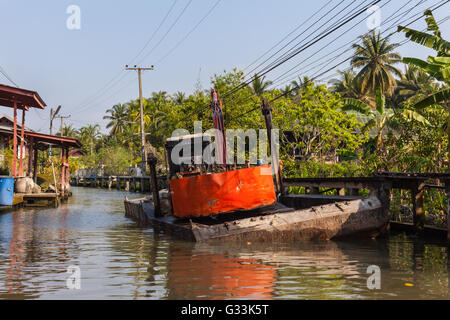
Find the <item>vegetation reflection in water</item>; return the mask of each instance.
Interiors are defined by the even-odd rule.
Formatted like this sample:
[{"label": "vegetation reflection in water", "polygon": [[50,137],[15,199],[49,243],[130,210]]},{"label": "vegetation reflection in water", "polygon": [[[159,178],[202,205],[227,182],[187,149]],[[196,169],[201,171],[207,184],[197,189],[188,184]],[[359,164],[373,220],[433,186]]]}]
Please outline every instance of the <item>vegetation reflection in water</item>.
[{"label": "vegetation reflection in water", "polygon": [[[388,239],[364,241],[281,243],[262,244],[254,243],[217,243],[197,244],[178,241],[150,228],[138,228],[134,223],[123,216],[123,192],[76,188],[70,202],[57,209],[32,210],[24,209],[17,212],[0,215],[0,298],[5,299],[234,299],[430,299],[449,297],[448,253],[445,244],[427,243],[402,235],[392,236]],[[66,285],[67,269],[71,264],[81,268],[81,290],[69,290]],[[367,285],[367,267],[375,264],[381,268],[381,290],[368,290]]]}]

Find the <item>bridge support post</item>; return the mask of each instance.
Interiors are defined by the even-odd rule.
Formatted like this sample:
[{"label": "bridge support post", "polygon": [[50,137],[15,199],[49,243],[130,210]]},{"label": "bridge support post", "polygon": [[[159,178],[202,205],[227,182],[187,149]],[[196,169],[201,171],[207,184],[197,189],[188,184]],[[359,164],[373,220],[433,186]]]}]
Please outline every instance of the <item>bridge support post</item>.
[{"label": "bridge support post", "polygon": [[[447,236],[449,247],[450,249],[450,180],[446,180],[445,182],[447,199]],[[450,264],[450,256],[449,258],[449,266]],[[449,276],[450,278],[450,274],[449,272]]]},{"label": "bridge support post", "polygon": [[412,189],[411,189],[413,205],[413,221],[415,228],[419,230],[423,229],[425,222],[424,199],[424,188],[423,184],[416,184],[414,188]]},{"label": "bridge support post", "polygon": [[[157,183],[157,176],[156,169],[157,159],[153,154],[149,154],[147,160],[148,165],[150,170],[150,181],[153,200],[154,205],[155,209],[155,217],[162,217],[161,206],[160,204],[159,191]],[[141,179],[142,186],[145,180],[141,177]]]}]

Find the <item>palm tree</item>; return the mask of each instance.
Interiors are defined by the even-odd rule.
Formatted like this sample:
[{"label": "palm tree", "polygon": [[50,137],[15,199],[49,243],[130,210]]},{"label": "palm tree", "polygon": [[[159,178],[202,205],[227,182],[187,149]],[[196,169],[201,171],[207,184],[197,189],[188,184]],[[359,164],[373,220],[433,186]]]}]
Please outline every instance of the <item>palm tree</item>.
[{"label": "palm tree", "polygon": [[359,100],[368,104],[375,108],[375,100],[373,96],[368,94],[362,90],[361,79],[356,76],[356,72],[351,69],[346,71],[338,71],[341,77],[340,79],[332,79],[330,82],[332,91],[339,94],[345,98],[351,98]]},{"label": "palm tree", "polygon": [[400,44],[390,44],[388,38],[382,38],[380,32],[376,34],[373,30],[371,33],[361,36],[362,44],[354,44],[355,53],[351,61],[352,67],[360,70],[357,76],[361,81],[361,90],[370,94],[375,95],[377,88],[381,86],[382,92],[390,96],[393,92],[396,82],[394,75],[401,77],[401,71],[393,66],[402,61],[400,54],[393,52]]},{"label": "palm tree", "polygon": [[92,155],[94,151],[94,147],[97,141],[101,136],[100,130],[100,126],[97,124],[93,125],[90,125],[83,127],[79,130],[80,138],[85,145],[89,145],[90,149],[90,155]]},{"label": "palm tree", "polygon": [[152,94],[152,98],[151,98],[153,101],[155,106],[158,108],[167,102],[168,98],[167,96],[167,92],[163,91],[158,91],[160,92],[153,92]]},{"label": "palm tree", "polygon": [[267,88],[273,83],[270,81],[263,81],[265,80],[265,76],[261,77],[256,74],[255,75],[252,81],[251,87],[255,95],[256,95],[259,97],[261,97],[263,93],[267,91]]},{"label": "palm tree", "polygon": [[62,131],[62,136],[67,137],[75,137],[77,133],[77,130],[71,125],[64,125],[63,132]]},{"label": "palm tree", "polygon": [[298,80],[296,80],[292,81],[291,84],[293,87],[298,89],[299,90],[300,90],[306,87],[311,80],[308,78],[310,77],[304,76],[302,79],[299,75]]},{"label": "palm tree", "polygon": [[[162,111],[160,111],[156,104],[154,99],[143,99],[143,115],[144,125],[147,127],[151,127],[158,123],[162,121],[166,114]],[[136,101],[129,104],[129,116],[132,122],[136,123],[140,131],[140,107],[139,100]]]},{"label": "palm tree", "polygon": [[416,66],[412,65],[407,65],[405,69],[405,73],[402,78],[402,79],[397,82],[397,86],[394,91],[395,93],[392,98],[395,104],[398,105],[418,95],[425,96],[437,91],[438,85],[434,78],[424,71]]},{"label": "palm tree", "polygon": [[178,91],[174,96],[174,100],[177,105],[183,105],[185,103],[186,99],[186,94],[180,91]]},{"label": "palm tree", "polygon": [[286,85],[284,89],[282,89],[283,95],[288,98],[293,98],[294,96],[294,91],[295,87],[294,89],[291,85]]},{"label": "palm tree", "polygon": [[127,122],[128,118],[128,113],[127,106],[123,104],[117,104],[112,107],[112,109],[108,109],[108,110],[105,112],[110,114],[106,115],[102,118],[111,121],[107,124],[106,128],[111,128],[110,133],[110,135],[116,135],[121,132],[123,131],[123,129]]}]

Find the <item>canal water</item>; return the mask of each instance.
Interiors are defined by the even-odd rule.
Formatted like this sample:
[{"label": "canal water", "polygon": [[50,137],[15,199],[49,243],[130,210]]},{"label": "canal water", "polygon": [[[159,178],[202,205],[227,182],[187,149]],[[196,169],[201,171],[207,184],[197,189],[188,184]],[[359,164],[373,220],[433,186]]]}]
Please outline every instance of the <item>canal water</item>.
[{"label": "canal water", "polygon": [[[399,234],[382,240],[335,242],[315,242],[262,244],[252,243],[228,244],[222,243],[198,244],[182,242],[148,228],[140,228],[124,217],[123,199],[127,194],[122,192],[83,188],[73,188],[74,197],[57,209],[25,209],[11,213],[0,214],[0,299],[449,299],[449,272],[447,246],[442,243],[426,243]],[[379,283],[381,289],[373,289]],[[138,197],[135,193],[128,197]]]}]

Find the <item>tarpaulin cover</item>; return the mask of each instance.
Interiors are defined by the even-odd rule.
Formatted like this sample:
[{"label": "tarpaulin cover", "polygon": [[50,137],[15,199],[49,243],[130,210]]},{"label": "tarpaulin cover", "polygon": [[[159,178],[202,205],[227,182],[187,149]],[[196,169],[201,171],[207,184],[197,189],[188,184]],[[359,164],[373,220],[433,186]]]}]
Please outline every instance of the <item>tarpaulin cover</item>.
[{"label": "tarpaulin cover", "polygon": [[272,175],[266,173],[271,171],[269,166],[260,166],[251,168],[226,172],[222,173],[198,176],[180,179],[174,179],[170,181],[171,192],[174,215],[181,218],[192,217],[208,216],[240,210],[249,210],[274,204],[276,201],[276,197]]}]

